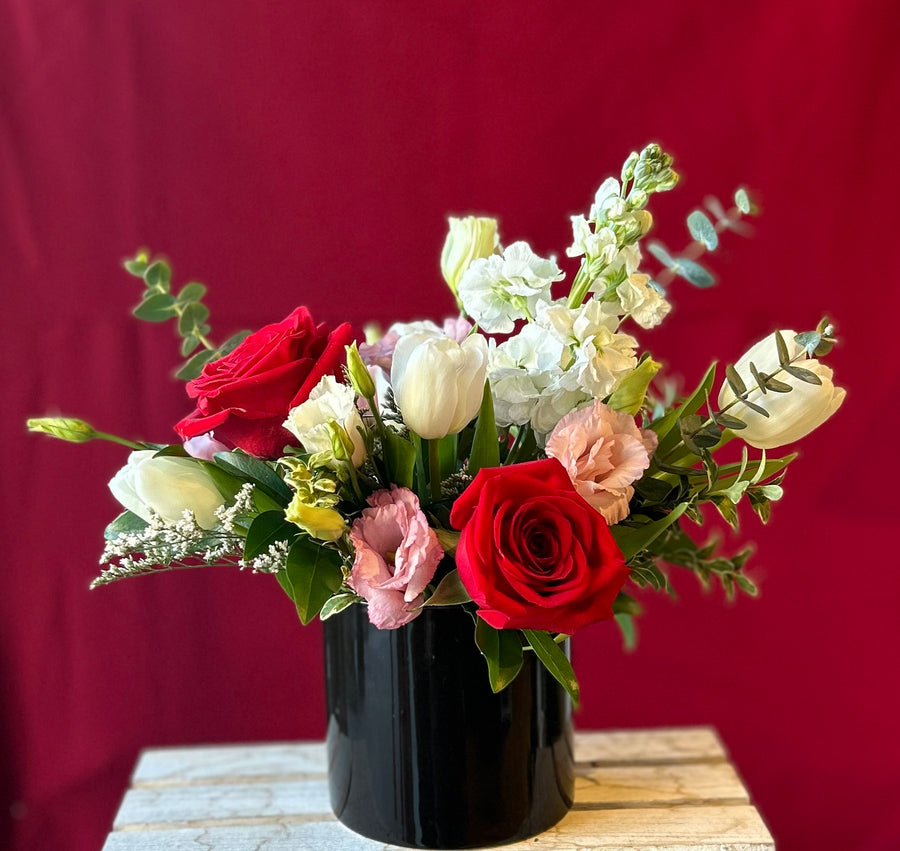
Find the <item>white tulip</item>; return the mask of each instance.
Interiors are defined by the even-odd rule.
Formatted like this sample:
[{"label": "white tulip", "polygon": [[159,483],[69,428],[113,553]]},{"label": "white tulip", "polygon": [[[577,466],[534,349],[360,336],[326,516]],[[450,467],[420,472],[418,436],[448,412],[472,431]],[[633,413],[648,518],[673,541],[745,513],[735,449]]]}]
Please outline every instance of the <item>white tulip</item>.
[{"label": "white tulip", "polygon": [[353,445],[351,463],[358,468],[365,460],[367,453],[365,442],[361,431],[363,424],[356,402],[356,395],[352,388],[339,382],[328,374],[323,377],[311,392],[307,400],[290,411],[283,426],[296,436],[309,454],[325,453],[332,456],[332,433],[328,422],[333,422],[345,431]]},{"label": "white tulip", "polygon": [[126,466],[119,470],[109,484],[111,492],[124,507],[149,523],[153,512],[167,523],[173,524],[181,519],[185,510],[191,510],[199,526],[205,529],[212,529],[218,522],[214,512],[226,502],[212,480],[199,462],[188,458],[172,456],[156,456],[155,450],[139,450],[131,453]]},{"label": "white tulip", "polygon": [[460,280],[474,259],[493,255],[498,245],[497,222],[494,218],[468,216],[461,219],[449,217],[449,229],[442,252],[440,264],[442,273],[452,292],[457,295]]},{"label": "white tulip", "polygon": [[[748,400],[768,411],[769,416],[765,417],[738,401],[728,412],[746,423],[746,428],[736,432],[747,444],[760,449],[770,449],[791,443],[805,436],[819,426],[835,412],[844,400],[845,390],[832,384],[832,369],[815,359],[797,360],[796,365],[815,374],[822,383],[817,385],[805,382],[784,372],[778,374],[777,380],[790,385],[793,390],[783,393],[754,391],[756,384],[749,367],[751,361],[760,373],[774,374],[780,367],[776,340],[775,332],[756,344],[733,365],[751,392]],[[795,331],[784,329],[781,333],[785,341],[791,358],[797,357],[804,349],[794,339]],[[735,400],[735,395],[726,381],[720,391],[718,401],[720,410]]]},{"label": "white tulip", "polygon": [[422,438],[434,439],[460,432],[477,414],[482,401],[488,358],[488,347],[485,338],[479,334],[472,334],[460,344],[451,338],[422,332],[400,337],[394,351],[391,373],[391,381],[395,400],[407,426]]}]

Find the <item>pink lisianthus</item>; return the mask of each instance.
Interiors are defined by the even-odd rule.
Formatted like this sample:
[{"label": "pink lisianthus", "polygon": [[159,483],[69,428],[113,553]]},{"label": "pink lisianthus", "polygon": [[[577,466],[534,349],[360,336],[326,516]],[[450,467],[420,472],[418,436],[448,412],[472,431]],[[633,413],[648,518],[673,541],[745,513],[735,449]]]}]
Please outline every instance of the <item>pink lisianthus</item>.
[{"label": "pink lisianthus", "polygon": [[657,446],[657,435],[650,430],[638,428],[633,417],[626,412],[615,411],[597,399],[593,405],[570,413],[561,419],[551,434],[546,445],[546,455],[557,459],[564,466],[578,493],[590,504],[600,512],[609,524],[618,523],[629,514],[629,503],[634,491],[632,483],[640,477],[649,465],[651,456]]},{"label": "pink lisianthus", "polygon": [[356,552],[348,585],[367,601],[369,621],[381,630],[398,628],[416,617],[424,600],[423,593],[444,554],[433,529],[429,527],[415,494],[406,488],[392,486],[390,490],[379,490],[368,498],[369,506],[354,522],[349,535]]}]

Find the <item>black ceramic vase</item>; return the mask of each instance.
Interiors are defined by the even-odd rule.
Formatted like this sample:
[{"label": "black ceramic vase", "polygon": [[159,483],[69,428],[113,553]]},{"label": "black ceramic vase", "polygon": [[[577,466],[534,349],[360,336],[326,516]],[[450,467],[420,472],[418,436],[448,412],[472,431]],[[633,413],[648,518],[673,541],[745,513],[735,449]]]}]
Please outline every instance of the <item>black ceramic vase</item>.
[{"label": "black ceramic vase", "polygon": [[419,848],[466,848],[505,843],[536,835],[561,820],[572,804],[574,783],[571,732],[571,704],[564,690],[528,651],[522,672],[507,689],[495,695],[490,688],[485,663],[474,642],[473,618],[459,607],[427,609],[411,623],[395,630],[378,630],[369,624],[365,606],[355,604],[324,622],[328,721],[327,744],[331,804],[337,819],[353,830],[377,841]]}]

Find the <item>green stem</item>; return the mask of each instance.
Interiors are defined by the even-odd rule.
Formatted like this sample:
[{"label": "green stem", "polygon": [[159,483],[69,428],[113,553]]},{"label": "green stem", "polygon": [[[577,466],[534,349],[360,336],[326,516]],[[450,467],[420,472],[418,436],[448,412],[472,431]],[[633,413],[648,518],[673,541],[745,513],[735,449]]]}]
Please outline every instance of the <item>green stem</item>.
[{"label": "green stem", "polygon": [[439,442],[436,438],[427,440],[429,467],[429,475],[431,498],[433,502],[437,502],[442,498],[441,477],[441,471],[439,447]]},{"label": "green stem", "polygon": [[128,447],[135,450],[147,449],[145,444],[132,441],[111,434],[95,431],[93,437],[97,439],[101,439]]}]

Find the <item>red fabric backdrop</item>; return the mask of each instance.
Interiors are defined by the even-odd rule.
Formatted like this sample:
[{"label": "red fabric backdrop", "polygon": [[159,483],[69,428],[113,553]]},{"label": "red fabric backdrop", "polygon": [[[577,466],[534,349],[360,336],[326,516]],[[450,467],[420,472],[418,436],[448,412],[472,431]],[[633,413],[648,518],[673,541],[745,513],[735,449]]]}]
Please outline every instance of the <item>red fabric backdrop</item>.
[{"label": "red fabric backdrop", "polygon": [[73,446],[24,434],[25,416],[66,411],[124,435],[164,441],[190,405],[170,375],[178,356],[171,329],[128,319],[141,288],[118,265],[140,245],[168,255],[179,279],[209,282],[214,332],[221,336],[279,319],[300,302],[329,322],[441,317],[453,307],[436,268],[448,213],[483,212],[499,215],[504,240],[529,239],[540,253],[562,252],[570,238],[568,215],[586,210],[597,184],[632,150],[656,139],[676,156],[683,183],[651,204],[664,242],[683,245],[685,215],[710,192],[727,198],[739,182],[752,188],[764,211],[750,240],[731,237],[710,262],[722,280],[712,291],[675,288],[676,313],[644,341],[692,383],[712,358],[732,359],[775,326],[806,328],[828,311],[845,342],[831,358],[849,399],[837,417],[805,442],[769,528],[748,519],[743,534],[757,539],[761,599],[725,606],[719,592],[703,595],[690,575],[677,576],[679,602],[647,595],[638,652],[625,656],[613,625],[595,625],[574,644],[585,697],[577,720],[583,727],[716,724],[782,849],[897,849],[900,839],[897,649],[896,448],[897,199],[898,9],[894,1],[713,4],[699,0],[564,4],[373,2],[292,3],[5,0],[0,5],[0,257],[3,329],[2,507],[4,568],[0,573],[0,727],[3,847],[98,849],[140,748],[155,745],[319,737],[325,733],[319,627],[301,629],[274,581],[222,569],[136,580],[89,593],[104,525],[117,509],[105,485],[125,456],[110,445]]}]

